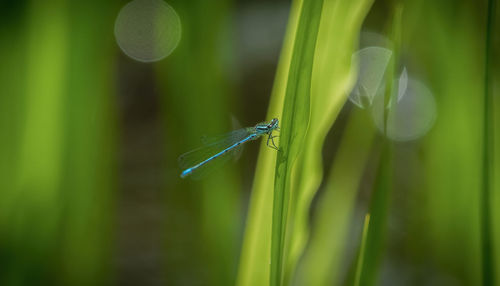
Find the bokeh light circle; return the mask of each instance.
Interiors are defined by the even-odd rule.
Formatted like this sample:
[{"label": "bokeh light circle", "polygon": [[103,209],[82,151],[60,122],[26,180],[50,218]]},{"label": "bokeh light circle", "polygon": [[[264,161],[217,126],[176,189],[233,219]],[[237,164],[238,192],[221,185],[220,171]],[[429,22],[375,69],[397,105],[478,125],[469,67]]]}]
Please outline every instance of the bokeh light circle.
[{"label": "bokeh light circle", "polygon": [[[372,114],[375,124],[381,133],[385,134],[389,138],[396,141],[406,141],[418,139],[426,134],[434,124],[437,114],[437,110],[435,100],[431,91],[420,81],[411,78],[407,80],[406,91],[401,97],[398,96],[397,104],[392,104],[388,106],[384,104],[385,87],[382,87],[375,97],[372,106]],[[394,93],[392,97],[397,97]]]},{"label": "bokeh light circle", "polygon": [[161,0],[134,0],[125,5],[121,10],[118,15],[115,22],[115,37],[119,47],[128,56],[138,61],[145,62],[152,62],[161,60],[171,54],[177,46],[181,37],[181,24],[179,16],[171,6]]},{"label": "bokeh light circle", "polygon": [[349,97],[349,100],[360,108],[365,108],[371,105],[380,87],[383,83],[384,76],[392,55],[392,51],[386,48],[373,46],[371,47],[364,48],[354,53],[351,60],[353,68],[356,68],[357,76],[357,81]]}]

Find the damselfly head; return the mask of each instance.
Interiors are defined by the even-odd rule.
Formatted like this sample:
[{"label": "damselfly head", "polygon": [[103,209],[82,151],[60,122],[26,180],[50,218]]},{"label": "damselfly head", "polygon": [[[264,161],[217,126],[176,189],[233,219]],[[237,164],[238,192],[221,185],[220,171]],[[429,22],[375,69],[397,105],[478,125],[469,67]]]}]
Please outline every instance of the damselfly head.
[{"label": "damselfly head", "polygon": [[277,118],[273,118],[268,125],[268,127],[270,130],[274,130],[274,129],[278,128],[278,126],[279,122]]},{"label": "damselfly head", "polygon": [[277,118],[273,118],[269,123],[261,123],[256,125],[255,128],[258,131],[263,133],[267,133],[274,130],[278,128],[278,123],[279,123]]}]

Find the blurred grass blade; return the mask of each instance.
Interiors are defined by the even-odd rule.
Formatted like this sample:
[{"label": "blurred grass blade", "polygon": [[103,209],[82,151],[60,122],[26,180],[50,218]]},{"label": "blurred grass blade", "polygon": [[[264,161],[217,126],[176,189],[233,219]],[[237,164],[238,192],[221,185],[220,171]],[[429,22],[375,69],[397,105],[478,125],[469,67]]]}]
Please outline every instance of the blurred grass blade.
[{"label": "blurred grass blade", "polygon": [[[371,200],[370,208],[371,220],[367,235],[366,254],[363,260],[363,274],[360,278],[360,285],[376,285],[379,273],[379,268],[386,249],[387,225],[388,216],[391,208],[391,196],[393,188],[394,158],[394,146],[391,140],[387,138],[383,138],[376,178]],[[401,30],[403,6],[400,4],[394,6],[393,15],[390,28],[391,39],[393,44],[393,56],[389,64],[387,72],[385,76],[386,85],[384,106],[387,106],[393,94],[393,89],[398,90],[398,86],[395,87],[393,83],[396,77],[401,45]],[[388,114],[387,109],[383,109],[385,136],[389,127]],[[393,100],[390,107],[393,111],[396,107],[397,100]]]},{"label": "blurred grass blade", "polygon": [[483,135],[482,182],[481,205],[481,220],[482,266],[482,278],[484,286],[495,285],[495,266],[493,249],[492,222],[491,200],[493,186],[491,176],[494,169],[494,159],[493,155],[494,145],[494,105],[492,89],[493,67],[492,61],[493,49],[493,40],[496,9],[496,0],[488,0],[487,11],[486,31],[484,77]]},{"label": "blurred grass blade", "polygon": [[[114,12],[111,0],[105,4],[95,1],[90,1],[79,3],[59,0],[48,3],[36,1],[28,1],[20,6],[22,12],[26,12],[26,26],[19,24],[20,39],[10,44],[13,54],[9,54],[4,51],[0,54],[4,62],[14,56],[8,72],[16,72],[15,76],[7,73],[2,79],[15,78],[9,92],[9,97],[2,98],[2,106],[11,110],[9,118],[0,118],[1,125],[8,124],[12,129],[7,144],[9,171],[5,173],[3,163],[0,169],[2,179],[9,183],[1,186],[0,211],[0,264],[9,266],[0,271],[0,285],[31,285],[60,283],[66,285],[98,285],[108,278],[106,268],[110,264],[109,239],[111,176],[113,171],[111,145],[113,121],[110,111],[112,53],[113,41],[105,27],[111,27]],[[92,9],[97,3],[100,8],[97,12]]]},{"label": "blurred grass blade", "polygon": [[7,259],[7,272],[0,271],[0,285],[23,284],[38,284],[45,279],[49,271],[50,263],[39,264],[54,251],[58,241],[58,227],[60,211],[59,202],[59,194],[63,168],[62,164],[64,108],[65,87],[62,83],[66,81],[66,64],[68,49],[66,38],[68,31],[68,16],[65,10],[67,1],[54,1],[49,5],[39,1],[28,1],[27,7],[25,48],[21,49],[26,60],[15,64],[25,63],[26,72],[21,84],[23,88],[16,93],[7,95],[21,102],[16,111],[19,114],[11,119],[21,121],[13,124],[20,129],[12,134],[19,145],[15,147],[15,163],[10,177],[11,189],[1,192],[2,210],[2,245],[6,254],[0,258]]},{"label": "blurred grass blade", "polygon": [[19,254],[16,250],[21,249],[25,246],[22,242],[23,237],[14,235],[17,223],[13,221],[16,209],[21,206],[17,188],[15,180],[19,167],[18,156],[23,124],[23,115],[22,111],[24,106],[25,94],[26,60],[25,62],[26,44],[25,34],[26,30],[22,13],[13,13],[12,17],[0,19],[0,36],[3,41],[0,47],[0,56],[4,67],[10,68],[0,68],[0,156],[3,160],[0,160],[0,265],[5,267],[0,268],[0,285],[12,285],[11,281],[18,281],[25,276],[22,259],[16,258]]},{"label": "blurred grass blade", "polygon": [[[246,225],[245,234],[243,242],[237,279],[237,285],[242,286],[264,285],[269,285],[271,242],[272,207],[273,197],[274,175],[275,163],[277,152],[269,152],[269,147],[266,146],[265,140],[262,140],[258,159]],[[302,0],[294,0],[292,4],[285,37],[281,53],[269,106],[267,120],[276,117],[281,118],[282,111],[294,43],[295,41],[297,26]]]},{"label": "blurred grass blade", "polygon": [[388,142],[384,142],[379,160],[379,166],[370,205],[371,221],[367,235],[367,242],[365,246],[365,255],[363,259],[363,265],[361,266],[363,270],[363,275],[361,276],[360,285],[375,285],[379,274],[379,266],[386,248],[385,243],[387,230],[387,219],[390,207],[390,201],[392,186],[393,154],[392,145]]},{"label": "blurred grass blade", "polygon": [[362,235],[361,244],[358,259],[356,270],[354,286],[361,286],[362,284],[360,283],[362,274],[363,272],[363,265],[365,256],[365,252],[367,240],[367,236],[370,219],[370,214],[367,214],[365,217]]},{"label": "blurred grass blade", "polygon": [[[438,118],[432,130],[423,140],[421,153],[426,155],[420,167],[425,177],[423,199],[426,203],[416,212],[425,216],[424,221],[429,222],[422,226],[418,226],[414,233],[424,233],[429,235],[421,238],[426,244],[425,260],[432,261],[435,269],[447,269],[449,275],[466,285],[481,285],[480,199],[482,171],[481,166],[482,150],[481,145],[482,127],[483,97],[470,94],[483,94],[483,74],[475,71],[482,70],[484,62],[478,60],[482,51],[477,40],[477,31],[473,26],[477,23],[469,17],[456,17],[451,15],[466,15],[476,6],[472,3],[465,2],[458,6],[456,11],[446,11],[447,6],[437,2],[421,2],[420,14],[409,13],[413,18],[413,23],[418,23],[412,32],[414,36],[408,46],[412,46],[422,55],[430,45],[433,49],[426,59],[425,68],[429,73],[429,84],[436,92],[436,103],[439,111]],[[427,21],[420,21],[421,17],[426,17]],[[407,7],[406,11],[413,11]],[[461,251],[457,251],[458,244]],[[470,68],[463,69],[464,65]]]},{"label": "blurred grass blade", "polygon": [[183,255],[167,255],[164,267],[169,284],[177,285],[186,283],[186,276],[198,283],[212,285],[233,285],[239,246],[239,242],[235,239],[240,228],[240,197],[241,183],[238,177],[238,170],[234,165],[220,172],[215,172],[199,181],[180,180],[177,162],[178,156],[198,146],[201,136],[221,134],[231,131],[229,107],[233,99],[229,73],[233,73],[231,48],[233,29],[231,15],[233,0],[211,1],[196,1],[172,0],[168,2],[181,18],[182,30],[181,40],[175,51],[157,66],[157,80],[162,89],[161,99],[164,128],[169,132],[165,142],[166,162],[168,167],[176,177],[167,177],[168,186],[165,191],[165,208],[171,211],[166,228],[169,233],[176,233],[165,238],[165,253],[177,252]]},{"label": "blurred grass blade", "polygon": [[281,122],[280,144],[276,164],[276,177],[274,187],[271,251],[270,285],[281,285],[283,277],[283,261],[285,257],[285,240],[289,200],[292,187],[292,169],[303,146],[303,142],[307,131],[309,121],[311,82],[315,49],[322,9],[323,0],[304,1],[299,20],[290,67]]},{"label": "blurred grass blade", "polygon": [[360,186],[376,133],[369,114],[363,110],[357,108],[352,111],[347,123],[335,160],[327,179],[324,192],[319,199],[309,245],[304,254],[303,261],[300,265],[297,275],[298,285],[336,285],[340,283],[341,272],[348,244],[348,235],[350,226],[353,222],[354,209],[359,186]]},{"label": "blurred grass blade", "polygon": [[66,86],[64,121],[64,178],[61,183],[62,192],[61,197],[64,203],[64,207],[61,220],[64,236],[59,247],[62,254],[61,280],[67,285],[99,285],[108,283],[111,279],[112,252],[110,248],[114,231],[113,224],[115,179],[116,131],[116,113],[114,109],[115,93],[112,75],[115,69],[115,43],[113,38],[109,36],[109,30],[101,27],[112,27],[116,11],[116,1],[89,0],[68,3],[69,24],[72,32],[67,37],[69,44],[67,81],[60,83]]},{"label": "blurred grass blade", "polygon": [[7,9],[12,15],[8,17],[1,19],[0,32],[0,38],[4,40],[0,48],[0,57],[5,67],[10,68],[0,68],[0,113],[0,159],[0,196],[0,241],[6,243],[1,239],[6,239],[8,231],[4,231],[11,225],[10,213],[16,208],[13,206],[15,195],[15,191],[14,187],[15,183],[13,179],[18,168],[18,157],[19,147],[21,140],[21,133],[23,113],[21,111],[24,106],[24,88],[26,73],[26,64],[25,60],[26,46],[26,40],[24,34],[26,31],[25,19],[21,17],[23,10],[15,12]]}]

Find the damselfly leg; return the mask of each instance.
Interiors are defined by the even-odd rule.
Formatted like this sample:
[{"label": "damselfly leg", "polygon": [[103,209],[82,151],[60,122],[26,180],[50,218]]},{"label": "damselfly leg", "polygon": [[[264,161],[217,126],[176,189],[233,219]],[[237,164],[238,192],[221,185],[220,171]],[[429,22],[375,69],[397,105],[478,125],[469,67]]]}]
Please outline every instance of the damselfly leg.
[{"label": "damselfly leg", "polygon": [[[279,149],[276,145],[274,141],[274,138],[280,137],[278,136],[274,136],[271,134],[269,134],[266,145],[269,147],[270,147],[276,150],[280,150]],[[271,146],[269,143],[271,140]]]}]

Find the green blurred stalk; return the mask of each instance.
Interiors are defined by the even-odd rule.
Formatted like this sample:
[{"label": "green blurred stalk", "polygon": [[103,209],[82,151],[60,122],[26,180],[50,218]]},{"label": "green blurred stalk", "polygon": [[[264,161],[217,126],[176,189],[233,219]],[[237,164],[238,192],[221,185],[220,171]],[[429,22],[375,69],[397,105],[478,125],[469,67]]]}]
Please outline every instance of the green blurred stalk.
[{"label": "green blurred stalk", "polygon": [[297,278],[297,285],[336,285],[340,283],[341,271],[345,257],[349,230],[353,220],[354,209],[358,192],[369,157],[376,133],[368,111],[355,108],[351,112],[330,172],[327,177],[324,192],[319,199],[313,223],[309,245],[304,254],[303,260],[298,269]]},{"label": "green blurred stalk", "polygon": [[13,209],[11,199],[15,197],[14,183],[13,179],[16,173],[18,166],[18,155],[20,142],[23,112],[24,94],[25,91],[24,82],[26,75],[26,61],[25,57],[26,49],[26,41],[25,37],[26,27],[25,18],[21,11],[14,12],[7,9],[7,12],[13,13],[12,17],[6,18],[0,27],[0,38],[3,42],[0,46],[0,58],[3,63],[0,73],[0,118],[0,158],[0,191],[0,241],[9,234],[2,234],[11,223],[9,217]]},{"label": "green blurred stalk", "polygon": [[[376,285],[379,271],[379,266],[386,250],[387,222],[391,207],[391,198],[393,187],[394,157],[394,146],[391,139],[385,138],[382,141],[382,146],[370,208],[371,220],[367,235],[366,254],[363,259],[363,274],[360,281],[360,285]],[[392,19],[390,22],[390,31],[393,55],[391,59],[385,75],[385,98],[383,106],[384,126],[385,134],[387,137],[387,130],[393,129],[388,125],[389,111],[395,112],[397,100],[395,100],[398,88],[396,79],[398,74],[399,60],[401,47],[402,19],[403,7],[401,3],[396,3],[393,8]],[[391,102],[389,109],[384,108]]]},{"label": "green blurred stalk", "polygon": [[[494,140],[493,153],[492,192],[491,200],[492,204],[492,224],[491,222],[492,230],[494,258],[493,259],[494,265],[498,265],[500,261],[500,183],[500,132],[495,131],[493,134]],[[496,128],[500,123],[500,102],[500,62],[499,35],[493,33],[493,53],[492,60],[494,64],[491,90],[493,97],[494,111],[493,116],[494,122],[493,124]],[[496,267],[494,270],[494,282],[500,281],[500,271]],[[500,28],[500,23],[497,19],[494,24],[494,30],[498,31]],[[497,14],[500,9],[499,5],[496,5]]]},{"label": "green blurred stalk", "polygon": [[25,77],[18,83],[23,86],[18,94],[10,94],[20,98],[22,103],[22,118],[15,116],[20,122],[14,124],[20,128],[17,141],[19,145],[14,159],[17,163],[9,180],[12,180],[11,189],[2,193],[2,199],[5,203],[3,233],[4,248],[7,253],[7,272],[0,277],[2,285],[32,284],[38,281],[47,281],[55,278],[50,276],[55,260],[53,253],[58,243],[58,227],[60,211],[59,200],[60,184],[62,176],[63,122],[65,86],[61,84],[65,81],[68,46],[66,39],[68,18],[65,1],[54,1],[49,4],[38,1],[30,1],[28,6],[25,48],[22,57],[26,57]]},{"label": "green blurred stalk", "polygon": [[[493,242],[495,246],[493,249],[494,253],[494,257],[493,259],[496,266],[500,261],[500,247],[496,247],[500,244],[500,180],[497,178],[500,178],[500,132],[494,132],[495,139],[494,154],[493,182],[492,203],[492,232]],[[498,95],[500,92],[500,75],[499,70],[495,70],[495,77],[493,87],[493,93],[498,96],[494,96],[495,106],[495,110],[500,110],[500,99]],[[494,112],[495,120],[494,126],[498,126],[500,123],[500,112]],[[495,281],[500,281],[500,271],[495,268],[494,273]],[[496,60],[500,59],[499,56]],[[497,56],[498,54],[498,48],[497,51]],[[498,30],[498,23],[497,28]]]},{"label": "green blurred stalk", "polygon": [[387,224],[387,220],[390,208],[392,190],[393,170],[393,147],[391,142],[386,141],[383,144],[379,160],[378,170],[377,170],[375,183],[370,206],[371,220],[367,234],[367,242],[365,248],[365,253],[362,266],[363,272],[361,279],[360,285],[376,285],[378,277],[380,263],[386,250]]},{"label": "green blurred stalk", "polygon": [[[182,33],[180,44],[172,54],[160,64],[158,71],[158,81],[163,89],[162,102],[166,136],[168,171],[166,197],[166,207],[172,215],[166,225],[167,239],[165,243],[165,253],[182,252],[182,260],[174,255],[167,255],[166,267],[167,279],[171,284],[181,284],[187,279],[198,279],[200,284],[217,285],[234,285],[239,245],[236,238],[241,225],[240,216],[240,202],[241,183],[234,165],[204,177],[201,181],[183,180],[179,178],[180,171],[177,165],[178,155],[200,146],[202,136],[211,136],[228,132],[235,128],[231,124],[231,107],[234,103],[231,86],[228,79],[233,71],[231,28],[232,0],[212,1],[197,0],[193,1],[174,0],[168,2],[178,13],[181,19]],[[183,214],[179,218],[174,214]]]},{"label": "green blurred stalk", "polygon": [[116,111],[111,107],[115,105],[114,83],[116,44],[112,35],[112,30],[117,10],[116,1],[90,1],[70,1],[67,5],[68,20],[67,24],[68,30],[67,39],[68,43],[67,70],[66,80],[60,83],[65,89],[63,121],[65,146],[63,150],[63,161],[64,167],[60,199],[63,206],[61,215],[62,241],[60,246],[61,258],[61,279],[65,285],[98,285],[109,284],[112,279],[111,267],[113,254],[111,240],[113,232],[113,198],[115,186],[115,146]]},{"label": "green blurred stalk", "polygon": [[481,228],[482,250],[482,273],[483,285],[488,286],[495,285],[495,266],[493,248],[492,225],[492,213],[491,208],[492,188],[491,177],[494,166],[494,123],[494,107],[493,92],[491,88],[493,74],[492,65],[493,41],[496,5],[496,0],[489,0],[487,8],[486,37],[485,48],[484,101],[483,124],[483,159],[481,205]]},{"label": "green blurred stalk", "polygon": [[354,286],[358,286],[362,285],[361,282],[361,278],[363,274],[363,267],[365,256],[365,252],[367,240],[368,234],[367,236],[370,219],[370,214],[367,214],[365,217],[362,235],[362,240],[361,240],[359,256],[357,264],[355,277]]},{"label": "green blurred stalk", "polygon": [[[15,179],[19,168],[18,163],[19,146],[21,141],[25,89],[24,84],[26,76],[26,61],[25,57],[26,51],[26,23],[22,8],[10,17],[3,18],[0,27],[0,38],[2,42],[0,46],[0,57],[2,64],[0,71],[0,154],[0,162],[0,266],[0,284],[10,286],[22,279],[24,263],[20,257],[18,249],[22,249],[20,241],[16,241],[13,231],[16,227],[13,221],[16,210],[16,205],[19,206]],[[6,11],[13,12],[11,9]]]},{"label": "green blurred stalk", "polygon": [[[363,274],[361,278],[360,285],[375,285],[377,282],[380,263],[386,250],[387,222],[391,207],[391,198],[393,187],[394,159],[394,145],[390,138],[382,138],[382,145],[370,207],[371,220],[367,235],[367,242],[362,266]],[[390,23],[390,31],[393,55],[386,72],[385,83],[386,88],[383,112],[384,112],[384,129],[386,135],[388,130],[392,129],[388,124],[388,111],[395,112],[397,100],[395,100],[398,88],[397,83],[398,66],[401,46],[402,20],[403,9],[402,4],[394,4],[392,19]],[[390,101],[391,103],[390,109],[385,108]]]},{"label": "green blurred stalk", "polygon": [[112,120],[109,113],[112,57],[110,52],[113,41],[109,34],[115,11],[110,10],[111,5],[98,2],[72,3],[62,0],[47,2],[29,1],[25,17],[19,17],[27,22],[12,30],[12,35],[5,29],[0,36],[9,43],[9,52],[3,49],[0,56],[10,69],[3,78],[9,91],[9,97],[2,96],[2,108],[7,108],[9,117],[0,117],[0,126],[8,126],[9,135],[6,141],[0,140],[1,153],[8,152],[7,165],[1,164],[0,175],[3,181],[0,202],[0,259],[7,267],[0,270],[0,285],[100,285],[105,279],[108,261],[109,214],[110,174],[112,168],[110,148]]},{"label": "green blurred stalk", "polygon": [[[407,44],[420,60],[421,69],[427,76],[426,80],[436,99],[438,114],[434,127],[423,139],[421,153],[423,158],[421,168],[424,172],[424,180],[422,189],[423,201],[422,207],[415,210],[414,215],[424,216],[424,223],[419,227],[418,236],[412,239],[426,243],[428,247],[418,249],[418,253],[435,272],[432,279],[440,279],[444,276],[460,281],[464,285],[480,285],[482,280],[481,267],[481,254],[480,205],[482,174],[482,117],[484,98],[476,95],[483,94],[484,75],[479,71],[483,70],[482,43],[478,37],[476,21],[469,14],[478,6],[470,2],[462,2],[449,12],[447,3],[433,2],[413,2],[411,7],[406,7],[405,20],[414,23],[413,30],[406,34],[412,35]],[[426,17],[427,21],[421,22],[422,17]]]}]

